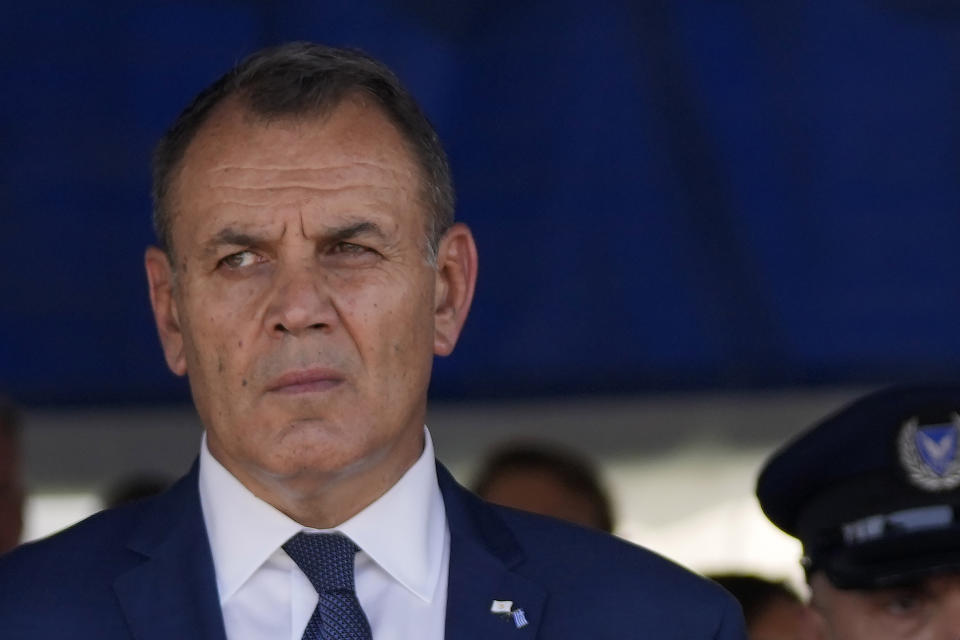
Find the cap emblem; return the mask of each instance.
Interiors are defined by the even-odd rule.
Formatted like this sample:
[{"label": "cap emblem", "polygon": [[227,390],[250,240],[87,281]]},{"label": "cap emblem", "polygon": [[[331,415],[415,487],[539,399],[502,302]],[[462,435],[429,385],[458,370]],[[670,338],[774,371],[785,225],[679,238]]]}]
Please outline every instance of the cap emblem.
[{"label": "cap emblem", "polygon": [[954,489],[960,486],[960,462],[957,458],[960,451],[960,415],[952,413],[950,423],[920,425],[917,418],[911,418],[902,425],[898,440],[898,451],[902,466],[910,482],[919,488],[929,491],[941,491]]}]

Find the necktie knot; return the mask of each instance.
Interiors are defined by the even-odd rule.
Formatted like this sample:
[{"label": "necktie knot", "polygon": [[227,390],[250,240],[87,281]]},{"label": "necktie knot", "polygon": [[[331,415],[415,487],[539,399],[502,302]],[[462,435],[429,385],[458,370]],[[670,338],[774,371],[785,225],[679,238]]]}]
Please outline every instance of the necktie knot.
[{"label": "necktie knot", "polygon": [[302,640],[371,640],[372,635],[369,624],[356,595],[354,584],[354,558],[359,549],[354,543],[342,534],[311,534],[301,532],[291,538],[282,547],[308,578],[318,595],[318,603],[303,633]]},{"label": "necktie knot", "polygon": [[283,549],[294,561],[308,578],[319,594],[339,591],[354,591],[354,558],[359,549],[350,539],[341,534],[315,534],[300,532],[283,545]]}]

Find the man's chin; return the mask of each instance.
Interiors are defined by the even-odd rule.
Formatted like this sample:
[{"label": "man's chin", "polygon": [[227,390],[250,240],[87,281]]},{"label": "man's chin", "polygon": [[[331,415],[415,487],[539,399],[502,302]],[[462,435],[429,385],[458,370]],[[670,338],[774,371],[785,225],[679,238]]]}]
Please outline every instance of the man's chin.
[{"label": "man's chin", "polygon": [[267,459],[263,459],[263,450],[259,451],[265,470],[278,477],[315,476],[334,476],[362,466],[365,458],[365,453],[359,443],[352,443],[345,432],[336,426],[324,421],[305,420],[287,428]]}]

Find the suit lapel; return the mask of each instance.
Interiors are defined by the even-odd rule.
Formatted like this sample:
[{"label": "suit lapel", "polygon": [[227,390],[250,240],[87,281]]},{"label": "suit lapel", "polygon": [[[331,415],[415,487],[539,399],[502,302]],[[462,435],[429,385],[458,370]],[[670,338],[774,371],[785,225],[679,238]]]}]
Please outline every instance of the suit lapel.
[{"label": "suit lapel", "polygon": [[116,580],[114,588],[134,637],[138,640],[225,640],[225,636],[209,544],[201,511],[197,481],[198,467],[195,463],[191,472],[151,505],[131,537],[128,547],[145,557],[142,563]]},{"label": "suit lapel", "polygon": [[[445,638],[463,640],[499,638],[522,640],[536,638],[547,596],[545,588],[513,571],[524,561],[523,552],[512,533],[494,509],[458,485],[445,468],[438,464],[438,476],[451,535]],[[522,614],[500,614],[490,611],[494,601],[512,602],[511,611],[522,610]]]}]

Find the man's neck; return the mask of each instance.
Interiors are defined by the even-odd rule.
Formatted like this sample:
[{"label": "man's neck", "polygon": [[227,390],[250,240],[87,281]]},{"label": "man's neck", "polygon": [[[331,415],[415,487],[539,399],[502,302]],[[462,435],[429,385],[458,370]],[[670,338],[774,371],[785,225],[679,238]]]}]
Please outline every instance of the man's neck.
[{"label": "man's neck", "polygon": [[378,455],[333,472],[323,472],[307,469],[293,475],[276,476],[258,469],[252,470],[220,455],[215,446],[209,446],[210,454],[255,496],[274,507],[296,522],[306,527],[321,529],[333,528],[348,520],[382,496],[409,470],[422,454],[424,446],[423,430],[419,430],[414,437],[402,439],[391,449],[383,451]]}]

